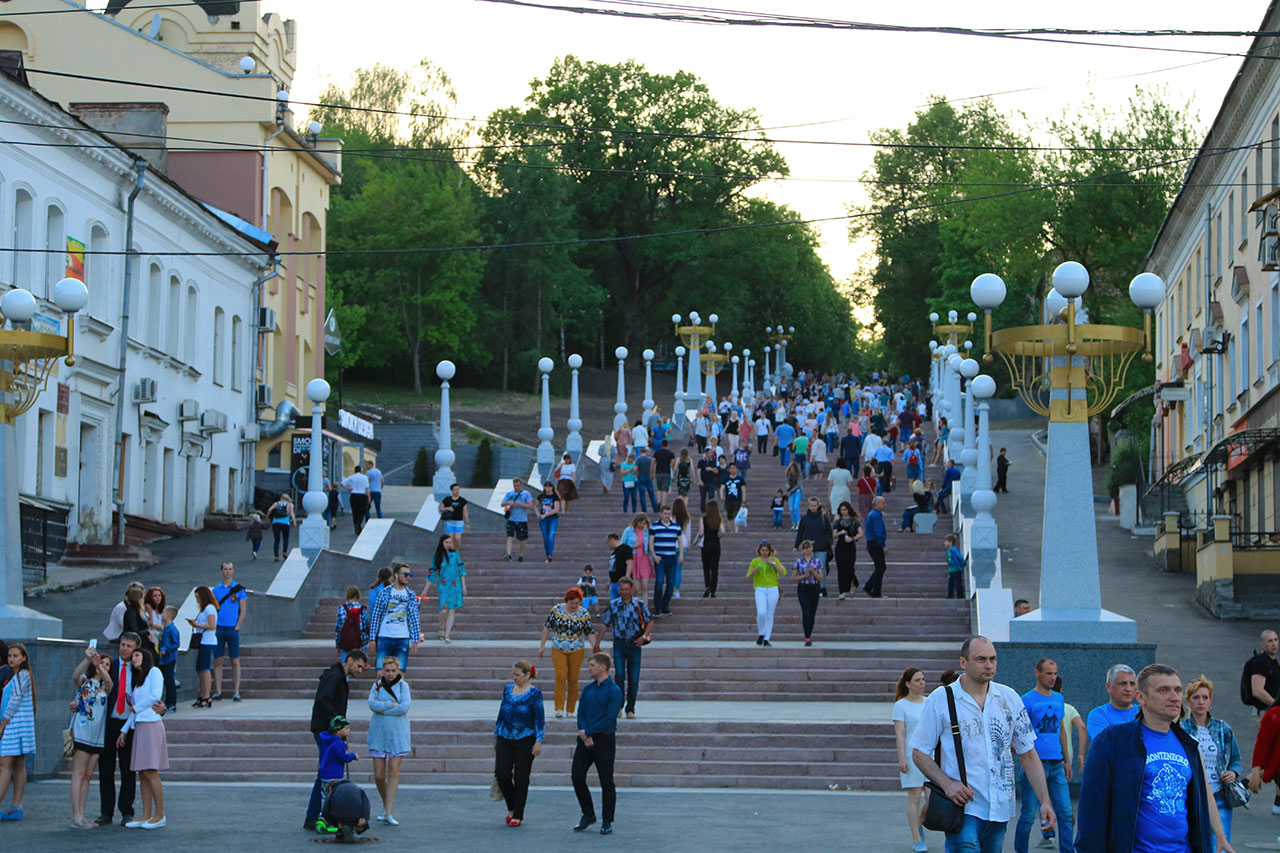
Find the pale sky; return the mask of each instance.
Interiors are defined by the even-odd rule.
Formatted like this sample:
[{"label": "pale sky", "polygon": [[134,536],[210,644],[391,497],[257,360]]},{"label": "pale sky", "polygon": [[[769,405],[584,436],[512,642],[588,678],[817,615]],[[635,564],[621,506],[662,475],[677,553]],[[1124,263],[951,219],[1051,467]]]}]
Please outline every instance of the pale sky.
[{"label": "pale sky", "polygon": [[[295,101],[313,101],[328,82],[346,85],[353,69],[381,62],[406,69],[427,56],[450,73],[458,94],[458,116],[483,118],[498,108],[523,102],[531,79],[544,75],[555,58],[567,54],[607,63],[635,59],[654,72],[695,72],[722,104],[758,110],[765,126],[826,123],[771,131],[771,138],[867,141],[869,132],[882,127],[904,127],[929,95],[956,99],[1017,89],[1033,90],[994,98],[999,107],[1037,125],[1094,96],[1100,104],[1122,107],[1136,84],[1166,86],[1176,101],[1192,100],[1202,130],[1214,118],[1240,58],[927,34],[866,33],[797,29],[731,27],[614,19],[521,8],[472,0],[264,0],[262,7],[298,21],[298,68],[292,91]],[[918,0],[900,5],[831,0],[721,0],[720,7],[921,26],[1110,28],[1115,29],[1257,29],[1267,8],[1265,0],[1225,0],[1202,4],[1085,0],[1057,6],[995,0],[965,3]],[[777,182],[761,187],[759,193],[813,218],[842,215],[848,203],[865,198],[858,180],[869,167],[873,149],[780,143],[793,177],[838,180]],[[852,275],[867,247],[849,245],[844,221],[821,224],[822,256],[839,281]],[[1244,52],[1249,38],[1125,38],[1111,41],[1148,46]],[[591,5],[591,0],[570,0],[562,5]]]}]

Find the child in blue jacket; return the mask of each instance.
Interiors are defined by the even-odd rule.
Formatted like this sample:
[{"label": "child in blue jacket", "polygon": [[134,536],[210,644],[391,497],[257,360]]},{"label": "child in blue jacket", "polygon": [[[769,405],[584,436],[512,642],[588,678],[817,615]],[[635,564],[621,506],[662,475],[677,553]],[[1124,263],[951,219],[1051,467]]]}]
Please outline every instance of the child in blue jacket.
[{"label": "child in blue jacket", "polygon": [[[350,732],[350,722],[342,715],[336,715],[330,722],[329,731],[319,733],[320,746],[318,775],[321,781],[321,814],[323,814],[331,791],[344,779],[347,764],[358,759],[358,755],[347,750],[347,742]],[[316,825],[318,833],[331,831],[319,818]]]}]

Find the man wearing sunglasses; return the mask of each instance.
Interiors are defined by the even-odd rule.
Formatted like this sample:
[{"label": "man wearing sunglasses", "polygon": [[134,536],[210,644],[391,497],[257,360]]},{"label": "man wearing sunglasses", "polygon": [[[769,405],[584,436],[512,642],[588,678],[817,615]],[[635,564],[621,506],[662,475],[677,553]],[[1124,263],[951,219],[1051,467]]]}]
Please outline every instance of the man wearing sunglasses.
[{"label": "man wearing sunglasses", "polygon": [[388,656],[397,658],[402,672],[407,670],[407,661],[410,650],[416,652],[420,633],[418,596],[407,587],[412,574],[408,563],[394,563],[393,568],[393,583],[378,592],[371,608],[370,623],[370,652],[375,652],[373,659],[379,667]]}]

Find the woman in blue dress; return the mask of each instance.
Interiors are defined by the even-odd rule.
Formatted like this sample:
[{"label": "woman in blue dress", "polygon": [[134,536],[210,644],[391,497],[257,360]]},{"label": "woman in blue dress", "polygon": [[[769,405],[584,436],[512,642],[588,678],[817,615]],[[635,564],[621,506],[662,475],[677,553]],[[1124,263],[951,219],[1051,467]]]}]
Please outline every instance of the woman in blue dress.
[{"label": "woman in blue dress", "polygon": [[8,647],[7,662],[12,674],[3,691],[3,713],[0,717],[0,801],[8,790],[12,780],[12,805],[0,812],[0,820],[13,821],[23,819],[23,799],[26,783],[25,755],[36,753],[34,720],[36,709],[36,699],[33,674],[26,647],[20,643]]},{"label": "woman in blue dress", "polygon": [[451,632],[456,612],[463,605],[466,592],[466,570],[461,558],[450,536],[446,534],[440,538],[428,574],[428,582],[435,584],[439,602],[440,626],[438,637],[446,643],[451,643]]}]

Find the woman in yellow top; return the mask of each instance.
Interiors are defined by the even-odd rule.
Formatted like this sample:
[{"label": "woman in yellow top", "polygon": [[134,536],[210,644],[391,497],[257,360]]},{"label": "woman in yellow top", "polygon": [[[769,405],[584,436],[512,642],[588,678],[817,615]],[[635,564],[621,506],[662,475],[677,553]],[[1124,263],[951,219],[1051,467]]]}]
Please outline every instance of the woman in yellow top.
[{"label": "woman in yellow top", "polygon": [[775,613],[779,598],[779,580],[786,575],[786,569],[782,562],[776,557],[774,549],[768,541],[762,541],[757,550],[757,557],[751,561],[747,575],[753,582],[757,615],[758,634],[756,644],[762,646],[771,646],[770,640]]}]

